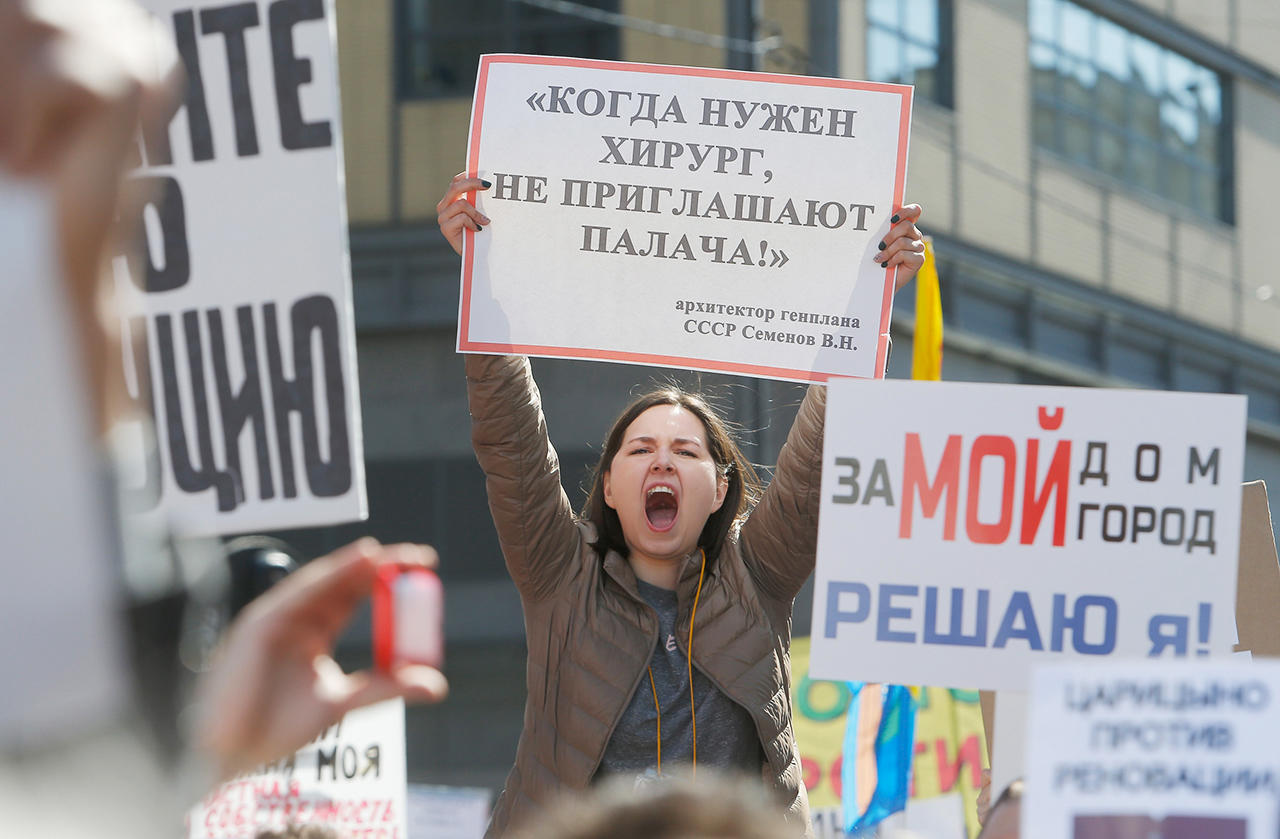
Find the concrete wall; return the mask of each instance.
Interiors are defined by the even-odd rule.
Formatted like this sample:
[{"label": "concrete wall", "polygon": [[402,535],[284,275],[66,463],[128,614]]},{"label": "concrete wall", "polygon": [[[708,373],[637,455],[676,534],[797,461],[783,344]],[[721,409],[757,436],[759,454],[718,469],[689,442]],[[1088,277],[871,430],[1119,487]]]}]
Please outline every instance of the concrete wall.
[{"label": "concrete wall", "polygon": [[1263,92],[1253,85],[1241,84],[1237,86],[1237,129],[1236,146],[1238,171],[1248,175],[1237,179],[1239,202],[1239,247],[1236,253],[1242,292],[1240,322],[1241,334],[1248,339],[1267,346],[1280,347],[1280,282],[1277,278],[1276,231],[1280,216],[1280,123],[1280,97],[1270,91]]},{"label": "concrete wall", "polygon": [[[955,0],[955,111],[920,102],[916,108],[908,183],[910,198],[926,205],[928,227],[979,242],[1000,252],[1273,349],[1280,349],[1280,283],[1272,279],[1271,235],[1280,212],[1273,197],[1280,193],[1280,95],[1244,79],[1234,83],[1234,133],[1237,176],[1235,182],[1237,224],[1222,224],[1036,149],[1030,135],[1030,78],[1025,0]],[[452,176],[463,168],[470,103],[464,99],[397,102],[394,89],[393,0],[339,0],[338,19],[349,213],[353,226],[432,222],[438,199]],[[1273,70],[1280,66],[1273,42],[1280,23],[1280,6],[1268,0],[1225,0],[1219,3],[1147,0],[1146,7]],[[717,67],[725,62],[723,50],[628,29],[622,32],[623,59]],[[725,34],[726,14],[724,2],[673,3],[666,0],[627,0],[620,7],[625,14],[713,34]],[[865,8],[863,0],[839,0],[840,68],[847,77],[865,74]],[[807,4],[796,0],[770,0],[764,4],[765,19],[791,45],[806,45]],[[797,69],[779,54],[762,60],[765,70]]]},{"label": "concrete wall", "polygon": [[[1025,0],[954,0],[955,16],[955,111],[920,102],[914,112],[908,196],[926,206],[926,227],[965,238],[990,249],[1272,349],[1280,349],[1280,282],[1274,280],[1273,231],[1280,220],[1280,207],[1274,199],[1280,188],[1280,94],[1243,79],[1234,83],[1235,194],[1237,222],[1233,227],[1035,148],[1030,132],[1031,100]],[[1276,50],[1264,50],[1259,30],[1280,31],[1280,6],[1274,3],[1229,0],[1219,3],[1152,1],[1144,4],[1207,39],[1231,47],[1274,70],[1280,65]],[[843,74],[859,78],[865,71],[865,8],[862,0],[841,0],[841,65]]]},{"label": "concrete wall", "polygon": [[336,11],[347,197],[350,222],[354,225],[382,223],[391,219],[390,162],[392,111],[394,106],[392,0],[337,0]]},{"label": "concrete wall", "polygon": [[[621,50],[624,60],[690,66],[724,66],[725,55],[723,50],[674,38],[670,38],[635,30],[623,30]],[[620,4],[622,13],[642,20],[657,21],[686,29],[725,36],[727,16],[722,1],[676,3],[669,0],[625,0]]]},{"label": "concrete wall", "polygon": [[[340,0],[337,9],[350,220],[353,226],[433,222],[436,204],[451,178],[464,168],[471,101],[467,98],[397,102],[394,87],[394,0]],[[619,5],[622,14],[714,35],[726,35],[727,12],[723,0],[700,0],[690,3],[667,0],[625,0]],[[624,28],[621,39],[622,60],[693,66],[724,66],[726,57],[724,49]],[[807,39],[807,6],[798,0],[769,0],[764,7],[765,19],[776,25],[787,44],[804,45]],[[766,58],[761,68],[776,71],[803,71],[780,57]],[[391,183],[398,170],[398,183]]]}]

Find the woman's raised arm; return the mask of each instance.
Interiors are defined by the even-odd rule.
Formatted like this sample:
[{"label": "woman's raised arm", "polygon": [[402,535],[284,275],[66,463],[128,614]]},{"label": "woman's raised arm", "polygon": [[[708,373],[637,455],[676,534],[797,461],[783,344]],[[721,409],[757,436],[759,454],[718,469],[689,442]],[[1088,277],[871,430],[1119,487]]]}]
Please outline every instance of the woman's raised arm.
[{"label": "woman's raised arm", "polygon": [[[826,405],[826,387],[813,384],[808,390],[779,457],[774,477],[741,532],[744,557],[758,584],[779,598],[793,598],[813,570],[816,558],[817,525],[820,502],[823,440]],[[896,284],[899,289],[913,277],[923,263],[923,238],[916,224],[922,212],[920,205],[912,204],[903,207],[893,216],[891,228],[874,259],[879,264],[897,269]]]},{"label": "woman's raised arm", "polygon": [[[465,362],[473,448],[485,476],[489,505],[507,567],[523,597],[540,600],[570,576],[577,555],[578,537],[573,511],[561,482],[558,458],[549,440],[539,393],[526,357],[466,354]],[[452,180],[437,208],[440,231],[460,255],[465,228],[477,232],[490,221],[465,197],[468,192],[490,188],[488,182],[459,172]]]},{"label": "woman's raised arm", "polygon": [[467,355],[465,362],[473,448],[485,476],[489,506],[509,572],[524,598],[543,599],[571,577],[576,566],[579,535],[572,508],[562,485],[558,459],[549,439],[539,394],[527,358],[520,356]]}]

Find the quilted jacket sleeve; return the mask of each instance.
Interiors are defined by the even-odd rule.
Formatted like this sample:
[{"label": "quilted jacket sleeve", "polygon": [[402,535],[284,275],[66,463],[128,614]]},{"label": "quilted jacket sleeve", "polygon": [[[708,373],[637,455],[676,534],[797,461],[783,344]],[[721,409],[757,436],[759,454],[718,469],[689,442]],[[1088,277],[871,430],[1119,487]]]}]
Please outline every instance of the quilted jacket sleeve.
[{"label": "quilted jacket sleeve", "polygon": [[527,358],[520,356],[495,356],[468,354],[465,361],[474,450],[485,476],[488,501],[508,569],[523,597],[536,600],[546,598],[574,572],[579,536],[571,506],[561,482],[558,458],[549,440],[539,394]]},{"label": "quilted jacket sleeve", "polygon": [[793,599],[815,566],[826,397],[826,386],[810,385],[786,441],[780,452],[773,480],[741,531],[744,559],[760,588],[775,597],[787,601]]}]

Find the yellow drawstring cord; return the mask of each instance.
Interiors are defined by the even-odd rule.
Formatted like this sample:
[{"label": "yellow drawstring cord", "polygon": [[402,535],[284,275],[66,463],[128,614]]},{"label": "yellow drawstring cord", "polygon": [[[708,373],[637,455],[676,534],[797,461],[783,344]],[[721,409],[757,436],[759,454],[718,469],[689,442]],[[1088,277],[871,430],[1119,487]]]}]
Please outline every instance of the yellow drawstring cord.
[{"label": "yellow drawstring cord", "polygon": [[[691,614],[687,658],[691,710],[693,743],[692,752],[693,761],[692,775],[696,780],[697,758],[696,710],[693,686],[692,667],[693,631],[702,583],[704,578],[706,561],[705,550],[700,549],[701,557],[700,573]],[[661,712],[651,666],[648,666],[648,672],[657,718],[657,774],[662,776],[661,757]]]},{"label": "yellow drawstring cord", "polygon": [[696,617],[696,612],[705,570],[706,559],[705,550],[701,550],[702,558],[699,580],[691,615],[687,655],[691,708],[693,745],[692,752],[692,777],[696,780],[697,760],[696,708],[694,702],[693,680],[692,672],[693,630]]},{"label": "yellow drawstring cord", "polygon": [[647,668],[655,705],[655,710],[657,714],[657,772],[660,777],[662,773],[661,762],[661,713],[656,692],[656,688],[651,667]]}]

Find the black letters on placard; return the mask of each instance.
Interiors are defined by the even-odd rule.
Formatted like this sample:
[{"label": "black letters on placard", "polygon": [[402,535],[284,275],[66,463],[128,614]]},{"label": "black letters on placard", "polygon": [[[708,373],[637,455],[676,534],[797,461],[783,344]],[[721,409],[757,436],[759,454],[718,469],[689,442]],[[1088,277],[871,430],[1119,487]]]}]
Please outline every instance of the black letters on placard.
[{"label": "black letters on placard", "polygon": [[[351,488],[352,475],[345,409],[345,394],[340,355],[340,336],[336,306],[329,296],[317,295],[297,300],[291,311],[294,378],[290,381],[284,375],[275,304],[264,305],[265,336],[282,473],[283,494],[287,499],[297,495],[294,477],[292,436],[289,414],[296,411],[301,419],[303,448],[309,485],[312,492],[319,497],[341,496]],[[314,375],[311,340],[313,330],[321,336],[329,426],[329,462],[321,458],[313,381]]]},{"label": "black letters on placard", "polygon": [[181,189],[176,179],[166,176],[151,176],[129,179],[124,187],[129,193],[147,195],[146,202],[126,201],[139,207],[142,215],[148,206],[155,208],[159,217],[163,264],[158,265],[152,260],[148,229],[142,216],[134,221],[140,240],[137,245],[124,251],[129,274],[135,286],[147,292],[162,292],[174,290],[187,284],[191,276],[190,256],[187,235],[185,207]]},{"label": "black letters on placard", "polygon": [[180,489],[188,493],[200,492],[212,487],[217,489],[219,511],[233,510],[237,504],[236,486],[230,475],[217,469],[213,456],[209,408],[205,386],[198,313],[194,310],[184,313],[183,322],[196,433],[199,466],[193,463],[182,413],[171,318],[168,314],[155,317],[164,396],[166,430],[174,479]]},{"label": "black letters on placard", "polygon": [[[298,88],[313,81],[311,60],[294,54],[293,28],[300,22],[325,19],[324,0],[274,0],[267,9],[276,98],[282,145],[288,151],[332,146],[333,138],[330,120],[304,121]],[[260,25],[257,2],[242,2],[199,10],[200,34],[223,35],[238,156],[244,157],[260,154],[249,74],[246,30]],[[194,161],[206,161],[214,158],[213,138],[200,60],[194,10],[183,10],[172,15],[175,40],[186,71],[187,88],[184,102]],[[149,165],[172,164],[167,134],[146,138]]]},{"label": "black letters on placard", "polygon": [[[353,479],[339,317],[336,301],[318,294],[291,303],[285,325],[277,321],[277,303],[231,305],[160,313],[124,325],[137,339],[130,360],[139,383],[138,408],[153,417],[165,433],[148,460],[144,486],[131,488],[130,506],[136,510],[158,506],[169,470],[178,491],[191,494],[216,493],[218,510],[227,514],[248,500],[245,471],[256,466],[258,499],[298,496],[295,462],[300,454],[310,492],[317,497],[336,497],[351,491]],[[238,0],[173,11],[172,24],[177,50],[186,71],[184,109],[193,163],[215,160],[213,120],[232,121],[237,157],[260,156],[249,61],[253,38],[266,36],[270,49],[282,148],[291,151],[334,146],[332,119],[305,120],[300,88],[313,82],[313,60],[297,53],[295,30],[301,23],[326,20],[325,0]],[[141,241],[119,252],[134,284],[141,291],[160,294],[191,285],[193,248],[188,233],[187,201],[196,201],[168,171],[147,174],[145,168],[124,186],[139,217],[121,220],[133,224]],[[216,113],[211,117],[202,58],[217,61],[207,49],[215,46],[220,35],[227,64],[229,114],[215,95]],[[169,124],[159,133],[141,138],[133,168],[174,165]],[[278,467],[270,451],[273,433],[280,450]],[[321,437],[320,411],[325,411],[325,438]],[[259,371],[265,348],[267,370]],[[268,31],[249,32],[265,23]]]},{"label": "black letters on placard", "polygon": [[212,159],[214,155],[211,125],[205,96],[194,21],[193,11],[178,11],[173,16],[174,31],[177,48],[183,63],[187,80],[184,103],[192,149],[192,158],[196,161],[206,161]]},{"label": "black letters on placard", "polygon": [[239,486],[237,495],[247,498],[240,458],[239,438],[245,425],[251,423],[259,485],[259,497],[264,500],[275,497],[267,444],[267,430],[252,309],[249,305],[237,307],[236,312],[244,380],[238,392],[232,392],[221,311],[212,308],[207,314],[214,377],[221,419],[227,470]]},{"label": "black letters on placard", "polygon": [[292,28],[299,21],[324,19],[324,6],[322,0],[276,0],[270,7],[268,13],[276,94],[282,145],[287,150],[326,147],[332,145],[332,133],[329,121],[307,122],[303,120],[298,90],[300,86],[313,81],[310,59],[298,58],[294,52]]},{"label": "black letters on placard", "polygon": [[237,154],[242,157],[255,155],[259,152],[249,79],[248,61],[244,30],[259,25],[257,2],[245,2],[204,10],[200,14],[202,34],[218,33],[223,35],[227,60],[233,113],[237,142]]},{"label": "black letters on placard", "polygon": [[[276,482],[270,457],[268,403],[273,406],[279,457],[281,495],[287,499],[298,496],[292,414],[297,413],[307,485],[316,497],[338,497],[351,490],[353,479],[338,312],[332,297],[317,295],[298,300],[290,309],[287,329],[293,333],[282,335],[275,302],[262,305],[264,328],[260,343],[252,305],[234,308],[238,341],[228,340],[223,310],[215,308],[154,316],[155,343],[159,364],[156,392],[140,408],[163,412],[164,442],[176,487],[189,494],[215,489],[219,512],[229,512],[247,501],[248,491],[242,467],[241,439],[249,426],[258,477],[258,497],[264,501],[276,496]],[[159,496],[161,462],[155,460],[133,509],[154,508]],[[139,341],[133,359],[143,391],[150,372],[148,346]],[[213,445],[213,416],[220,420],[223,461],[217,461]],[[231,358],[238,342],[243,379],[233,384]],[[328,421],[327,452],[321,448],[319,415],[324,410]],[[265,343],[268,377],[259,374],[259,347]],[[140,319],[129,322],[130,332],[145,332],[146,324]],[[286,347],[291,350],[293,374],[285,377]],[[182,318],[181,338],[175,338],[174,317]],[[185,357],[186,379],[180,382],[180,352]],[[208,327],[208,350],[206,354],[202,327]],[[212,375],[213,394],[205,381]],[[313,347],[318,338],[319,359]]]}]

